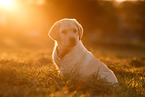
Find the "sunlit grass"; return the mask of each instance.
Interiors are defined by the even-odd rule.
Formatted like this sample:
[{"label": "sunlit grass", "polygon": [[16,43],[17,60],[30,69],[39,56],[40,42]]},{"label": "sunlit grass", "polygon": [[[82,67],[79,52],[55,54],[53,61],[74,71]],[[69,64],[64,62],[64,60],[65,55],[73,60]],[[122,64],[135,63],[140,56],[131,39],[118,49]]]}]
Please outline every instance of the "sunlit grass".
[{"label": "sunlit grass", "polygon": [[[119,81],[119,86],[115,88],[112,88],[114,87],[108,85],[102,81],[97,81],[96,77],[91,77],[87,84],[82,84],[82,82],[77,82],[77,75],[75,75],[70,78],[66,81],[61,77],[59,75],[58,71],[54,65],[53,65],[51,57],[52,48],[38,49],[21,49],[17,50],[11,49],[6,49],[6,48],[0,50],[1,55],[0,58],[0,96],[5,97],[7,96],[12,97],[20,97],[18,96],[25,97],[52,96],[99,96],[101,95],[107,97],[143,97],[145,94],[144,95],[145,87],[145,79],[144,77],[145,65],[143,65],[145,61],[142,57],[138,56],[135,58],[132,56],[126,56],[126,52],[120,55],[120,52],[114,50],[104,49],[96,50],[92,48],[91,51],[102,61],[106,64],[107,64],[109,68],[113,70],[117,77]],[[105,50],[105,54],[99,51],[104,50]],[[129,49],[128,48],[128,53],[130,53]],[[108,55],[112,55],[111,54],[113,55],[109,57]],[[142,65],[139,64],[142,63]]]}]

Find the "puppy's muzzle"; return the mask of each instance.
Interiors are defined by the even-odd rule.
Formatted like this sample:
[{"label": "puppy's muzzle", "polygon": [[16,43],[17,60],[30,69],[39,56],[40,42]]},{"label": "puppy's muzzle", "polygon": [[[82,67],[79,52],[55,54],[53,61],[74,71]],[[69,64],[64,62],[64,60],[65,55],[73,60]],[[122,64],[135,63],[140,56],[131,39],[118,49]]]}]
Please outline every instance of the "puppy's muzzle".
[{"label": "puppy's muzzle", "polygon": [[75,46],[76,44],[76,39],[74,37],[70,37],[69,39],[70,43],[70,46]]}]

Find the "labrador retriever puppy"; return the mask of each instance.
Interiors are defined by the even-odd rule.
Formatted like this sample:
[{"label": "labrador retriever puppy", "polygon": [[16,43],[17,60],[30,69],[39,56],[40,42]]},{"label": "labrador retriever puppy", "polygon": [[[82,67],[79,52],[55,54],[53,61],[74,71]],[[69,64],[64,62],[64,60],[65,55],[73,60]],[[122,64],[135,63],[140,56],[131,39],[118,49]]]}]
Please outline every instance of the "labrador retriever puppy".
[{"label": "labrador retriever puppy", "polygon": [[84,46],[81,41],[81,39],[83,35],[83,30],[82,26],[78,23],[76,19],[69,19],[65,18],[58,21],[52,26],[48,34],[49,35],[51,39],[55,41],[55,44],[52,56],[54,63],[57,64],[61,74],[66,78],[71,75],[70,73],[74,72],[78,74],[79,74],[80,79],[85,80],[87,80],[91,75],[96,74],[98,77],[98,79],[106,79],[107,82],[114,84],[118,83],[117,79],[114,73],[104,64],[92,55],[92,53],[87,50]]}]

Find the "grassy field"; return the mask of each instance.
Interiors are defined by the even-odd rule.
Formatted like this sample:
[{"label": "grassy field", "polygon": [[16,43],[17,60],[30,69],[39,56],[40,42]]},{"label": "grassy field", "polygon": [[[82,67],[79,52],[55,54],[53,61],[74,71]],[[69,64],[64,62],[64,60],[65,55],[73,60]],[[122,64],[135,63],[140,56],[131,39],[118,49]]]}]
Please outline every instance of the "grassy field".
[{"label": "grassy field", "polygon": [[34,48],[33,47],[13,48],[4,47],[0,48],[0,97],[55,97],[53,96],[60,97],[80,97],[95,97],[93,96],[100,97],[144,97],[145,95],[145,48],[139,47],[134,47],[112,46],[101,46],[85,44],[86,47],[100,60],[106,64],[109,68],[113,70],[117,77],[119,81],[119,86],[116,88],[111,88],[107,86],[103,87],[98,85],[97,83],[92,87],[88,89],[84,93],[84,90],[88,87],[81,89],[83,90],[74,89],[70,88],[74,85],[70,82],[65,82],[62,77],[61,79],[58,75],[58,72],[55,66],[53,65],[51,57],[52,50],[52,46],[48,47],[44,47]]}]

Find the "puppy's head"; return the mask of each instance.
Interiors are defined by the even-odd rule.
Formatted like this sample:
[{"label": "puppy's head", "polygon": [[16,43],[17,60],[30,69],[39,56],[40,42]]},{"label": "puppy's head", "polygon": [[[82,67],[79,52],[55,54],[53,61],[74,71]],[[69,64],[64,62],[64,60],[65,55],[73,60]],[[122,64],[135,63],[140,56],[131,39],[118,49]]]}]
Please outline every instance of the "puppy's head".
[{"label": "puppy's head", "polygon": [[75,46],[82,37],[83,33],[83,29],[81,25],[74,19],[63,19],[58,21],[51,27],[51,28],[48,34],[52,39],[57,41],[59,43],[57,44],[63,46],[67,47],[71,47]]}]

